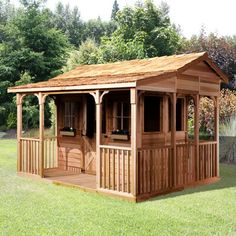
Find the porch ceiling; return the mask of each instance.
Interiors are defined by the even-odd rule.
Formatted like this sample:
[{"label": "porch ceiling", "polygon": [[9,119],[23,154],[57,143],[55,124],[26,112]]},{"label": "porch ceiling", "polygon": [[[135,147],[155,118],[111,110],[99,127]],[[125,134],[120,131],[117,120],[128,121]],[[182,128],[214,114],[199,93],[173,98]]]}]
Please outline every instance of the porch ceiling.
[{"label": "porch ceiling", "polygon": [[61,91],[93,89],[126,88],[136,87],[136,83],[139,81],[155,77],[157,79],[165,77],[169,77],[188,68],[192,65],[201,61],[207,62],[208,64],[223,81],[227,82],[227,78],[219,68],[214,65],[208,57],[207,53],[203,52],[201,53],[196,53],[168,56],[159,57],[147,59],[125,61],[113,63],[93,65],[84,65],[80,66],[75,69],[51,79],[47,81],[24,85],[9,88],[7,92],[40,92]]}]

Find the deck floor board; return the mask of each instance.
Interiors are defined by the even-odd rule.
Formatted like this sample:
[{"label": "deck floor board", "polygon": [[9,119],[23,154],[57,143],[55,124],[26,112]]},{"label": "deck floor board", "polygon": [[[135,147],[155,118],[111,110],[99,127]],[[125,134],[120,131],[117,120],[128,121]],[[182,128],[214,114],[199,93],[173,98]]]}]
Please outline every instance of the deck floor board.
[{"label": "deck floor board", "polygon": [[79,173],[74,173],[70,171],[60,170],[54,169],[52,170],[46,170],[45,173],[45,178],[53,182],[58,182],[68,184],[76,185],[79,187],[81,187],[91,189],[96,189],[96,176],[94,175],[87,174],[83,173],[77,174]]}]

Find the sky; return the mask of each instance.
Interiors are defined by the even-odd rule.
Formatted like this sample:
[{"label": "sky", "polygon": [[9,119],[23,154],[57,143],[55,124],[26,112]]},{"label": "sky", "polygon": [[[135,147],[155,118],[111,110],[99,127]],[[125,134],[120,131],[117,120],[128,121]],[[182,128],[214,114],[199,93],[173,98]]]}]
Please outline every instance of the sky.
[{"label": "sky", "polygon": [[[207,33],[212,32],[217,33],[220,35],[236,35],[236,29],[235,25],[236,21],[236,16],[235,12],[236,6],[236,0],[166,0],[166,1],[170,8],[170,18],[173,23],[180,26],[182,34],[189,39],[193,34],[198,34],[203,26]],[[111,11],[114,0],[75,0],[71,1],[67,0],[60,0],[65,4],[69,3],[72,7],[74,6],[78,6],[82,19],[85,20],[97,18],[99,16],[104,20],[110,20]],[[132,5],[138,0],[117,0],[120,7],[121,8],[127,5]],[[50,9],[54,9],[58,0],[48,0],[47,5]],[[160,4],[161,0],[153,0],[157,5]],[[15,2],[18,0],[11,0],[11,2]]]}]

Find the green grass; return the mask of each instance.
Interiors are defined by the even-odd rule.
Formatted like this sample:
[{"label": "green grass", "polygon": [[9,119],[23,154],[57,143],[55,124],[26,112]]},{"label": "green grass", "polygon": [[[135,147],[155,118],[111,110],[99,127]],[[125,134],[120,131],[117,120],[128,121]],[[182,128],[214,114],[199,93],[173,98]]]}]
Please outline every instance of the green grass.
[{"label": "green grass", "polygon": [[236,235],[236,166],[221,165],[221,181],[215,184],[187,190],[155,198],[149,201],[137,204],[102,196],[92,193],[84,193],[77,189],[59,186],[37,180],[32,180],[16,176],[16,140],[2,140],[0,143],[0,235],[96,235]]}]

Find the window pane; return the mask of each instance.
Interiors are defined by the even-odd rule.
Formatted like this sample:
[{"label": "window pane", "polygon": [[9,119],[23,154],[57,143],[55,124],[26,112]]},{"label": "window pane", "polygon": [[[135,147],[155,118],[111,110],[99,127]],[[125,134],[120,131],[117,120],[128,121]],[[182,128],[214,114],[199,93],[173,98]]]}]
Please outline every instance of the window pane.
[{"label": "window pane", "polygon": [[160,131],[161,123],[161,118],[160,120],[161,112],[161,103],[162,99],[160,97],[150,96],[146,96],[144,99],[144,130],[145,132],[149,132]]},{"label": "window pane", "polygon": [[168,98],[168,131],[171,131],[171,122],[172,112],[172,108],[171,110],[172,104],[170,98]]},{"label": "window pane", "polygon": [[74,127],[75,119],[75,103],[73,102],[65,102],[65,106],[64,111],[65,111],[64,118],[64,127]]},{"label": "window pane", "polygon": [[128,117],[129,115],[130,105],[127,103],[123,103],[123,116],[124,116]]},{"label": "window pane", "polygon": [[105,134],[106,132],[106,108],[105,101],[102,105],[102,133]]},{"label": "window pane", "polygon": [[115,127],[119,130],[121,130],[122,129],[121,124],[121,118],[117,118],[117,127]]},{"label": "window pane", "polygon": [[177,100],[176,107],[176,131],[182,131],[183,129],[183,121],[182,123],[183,119],[182,120],[183,116],[183,100],[182,98],[178,98]]},{"label": "window pane", "polygon": [[117,116],[121,116],[121,109],[122,103],[117,103]]},{"label": "window pane", "polygon": [[123,130],[124,130],[128,131],[129,129],[129,118],[124,118],[123,121]]}]

